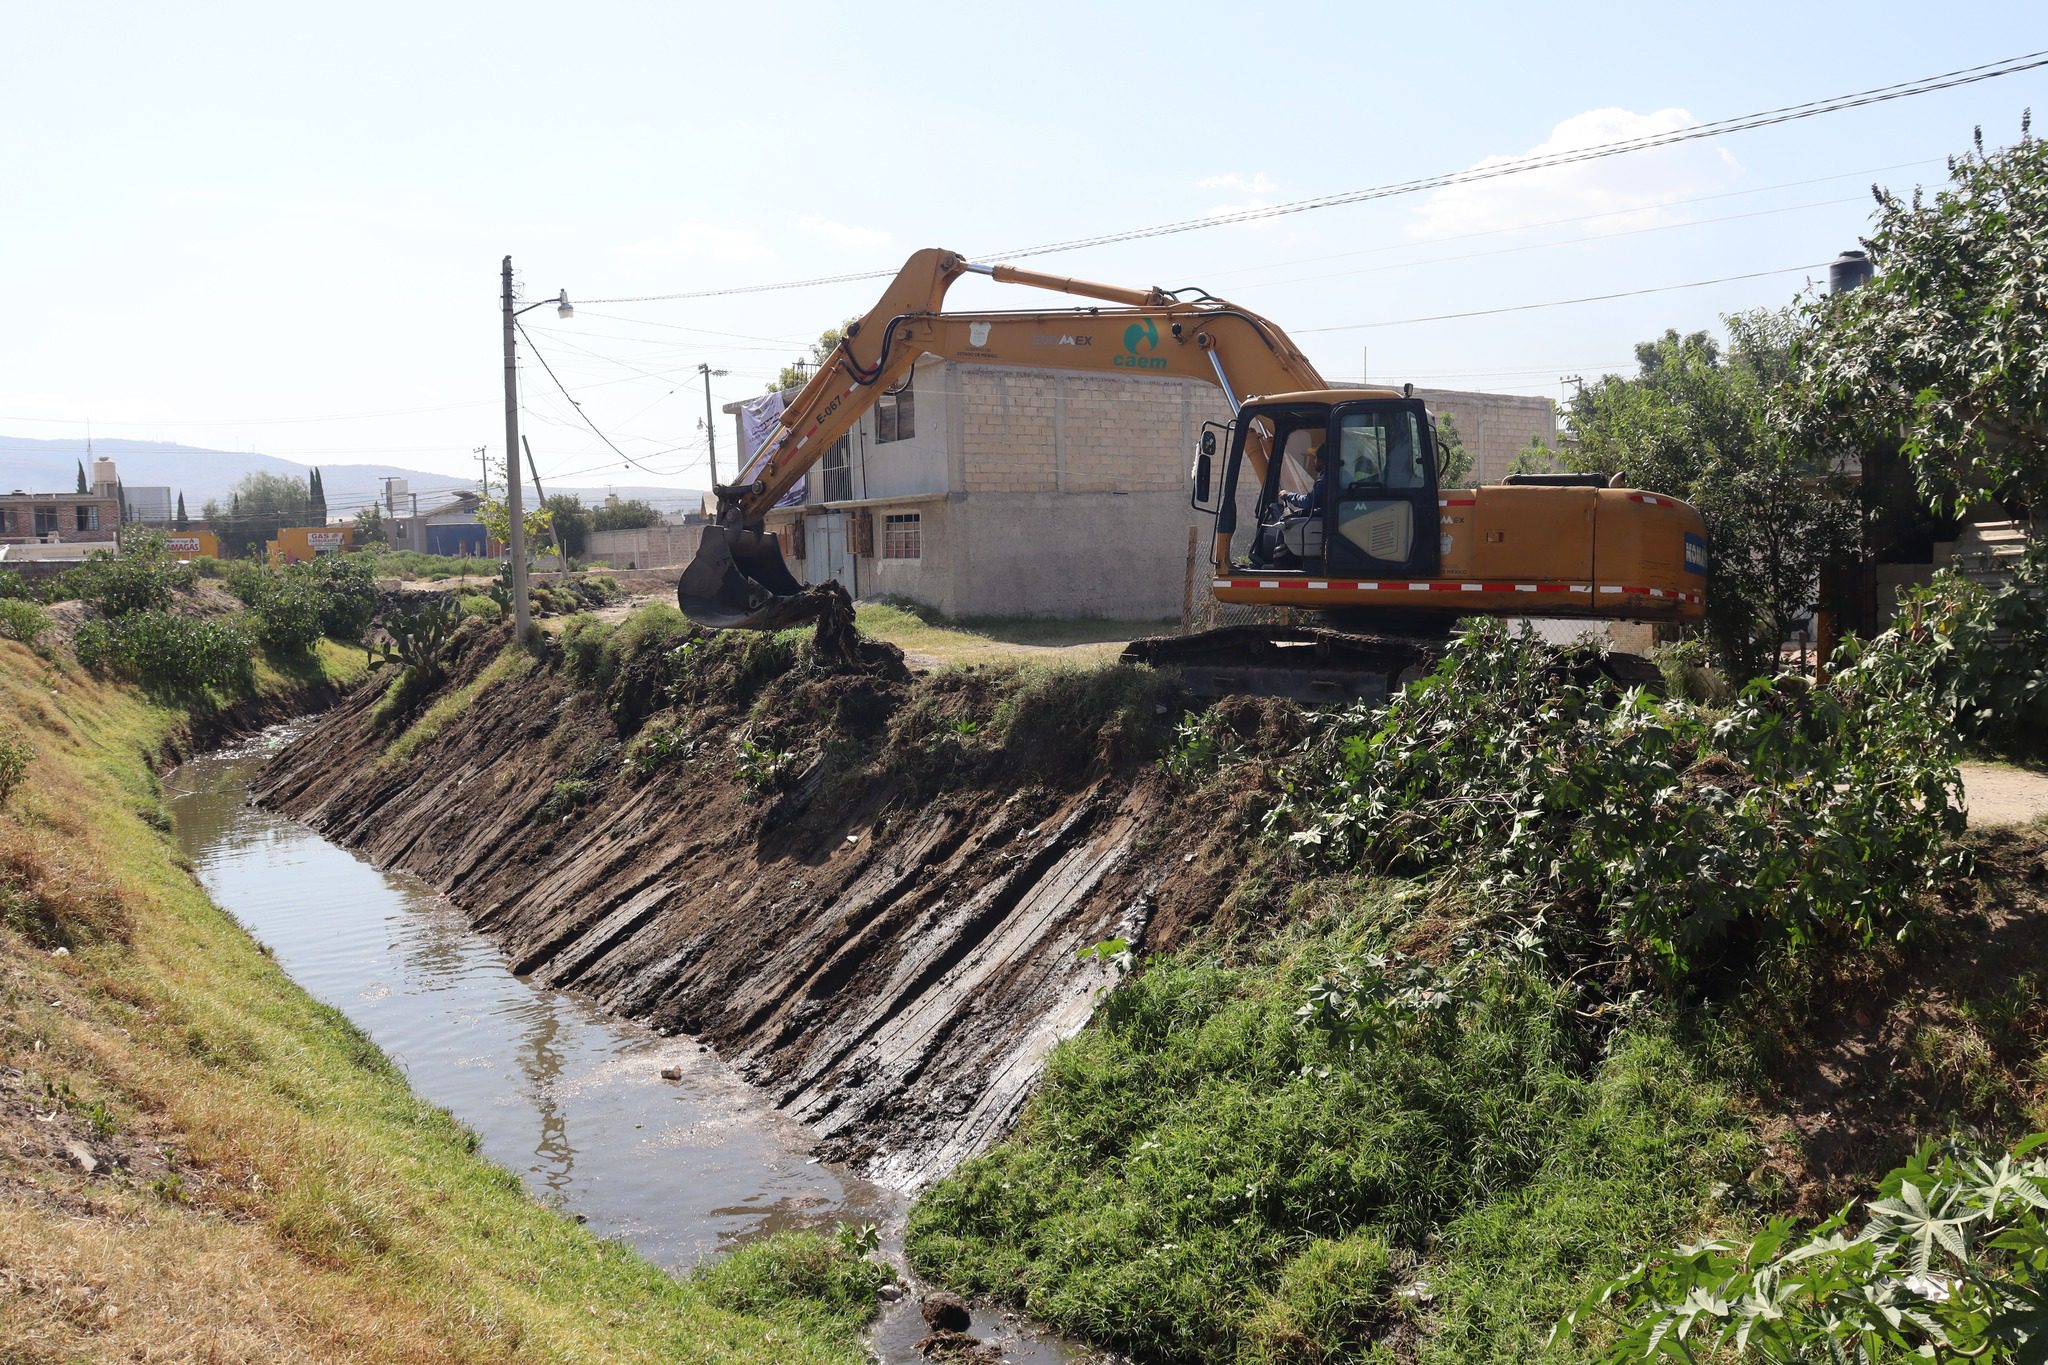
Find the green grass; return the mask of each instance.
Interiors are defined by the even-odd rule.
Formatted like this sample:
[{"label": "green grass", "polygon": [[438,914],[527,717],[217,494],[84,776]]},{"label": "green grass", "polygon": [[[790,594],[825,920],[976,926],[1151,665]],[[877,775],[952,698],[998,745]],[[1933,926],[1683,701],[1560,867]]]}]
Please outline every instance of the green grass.
[{"label": "green grass", "polygon": [[[1352,1053],[1297,1015],[1323,972],[1371,935],[1371,910],[1284,946],[1267,966],[1236,968],[1188,954],[1155,961],[1111,995],[1093,1027],[1054,1052],[1041,1090],[1010,1140],[933,1188],[913,1210],[907,1247],[915,1265],[943,1282],[1013,1300],[1065,1330],[1145,1360],[1200,1362],[1371,1359],[1367,1344],[1406,1338],[1421,1361],[1522,1361],[1540,1357],[1549,1328],[1585,1279],[1698,1226],[1708,1215],[1709,1188],[1739,1172],[1749,1144],[1734,1102],[1653,1025],[1593,1041],[1580,1030],[1566,995],[1537,974],[1499,959],[1476,965],[1454,990],[1455,1008],[1441,1023],[1394,1014],[1384,1032]],[[1428,1285],[1430,1331],[1418,1334],[1416,1283]]]},{"label": "green grass", "polygon": [[438,736],[446,726],[467,712],[484,693],[497,684],[521,677],[533,670],[534,656],[522,647],[508,646],[468,683],[440,697],[386,746],[377,759],[379,767],[394,767],[407,761],[418,748]]},{"label": "green grass", "polygon": [[921,605],[901,602],[868,602],[857,607],[856,624],[864,634],[893,643],[906,650],[954,664],[1015,662],[1056,650],[1070,663],[1106,662],[1115,657],[1130,639],[1165,633],[1174,627],[1165,622],[1092,619],[986,618],[953,621]]},{"label": "green grass", "polygon": [[[0,1338],[40,1359],[681,1360],[847,1365],[863,1360],[857,1283],[870,1275],[849,1252],[804,1241],[754,1251],[733,1267],[681,1282],[530,1199],[514,1174],[477,1157],[475,1136],[409,1090],[402,1074],[340,1013],[309,998],[204,892],[176,855],[152,759],[185,724],[185,714],[10,642],[0,642],[0,706],[17,718],[34,751],[29,780],[0,814],[0,1063],[34,1082],[85,1131],[172,1153],[173,1170],[148,1182],[110,1175],[93,1179],[14,1143],[0,1151],[0,1264],[32,1268],[32,1291],[0,1295]],[[361,674],[362,652],[323,643],[311,666],[330,678]],[[299,682],[259,666],[256,687],[283,692]],[[68,949],[62,957],[23,932],[25,925]]]}]

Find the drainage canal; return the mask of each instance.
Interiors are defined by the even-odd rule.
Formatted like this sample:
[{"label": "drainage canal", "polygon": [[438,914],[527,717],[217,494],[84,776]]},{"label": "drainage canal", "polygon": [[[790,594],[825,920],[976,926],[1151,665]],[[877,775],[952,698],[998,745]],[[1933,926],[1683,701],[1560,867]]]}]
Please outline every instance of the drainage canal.
[{"label": "drainage canal", "polygon": [[[430,889],[404,874],[380,871],[297,822],[247,802],[247,786],[265,760],[293,734],[289,725],[180,766],[166,786],[178,840],[214,901],[234,916],[305,990],[344,1013],[404,1069],[415,1091],[475,1131],[485,1156],[518,1172],[534,1194],[675,1273],[754,1237],[794,1228],[874,1222],[892,1251],[900,1244],[903,1197],[812,1158],[807,1130],[778,1113],[706,1048],[603,1013],[572,996],[535,988],[512,973],[494,946]],[[1016,1361],[1064,1361],[1066,1352],[986,1310],[975,1311],[975,1330]],[[878,1323],[874,1344],[886,1361],[912,1360],[921,1325],[908,1299]]]}]

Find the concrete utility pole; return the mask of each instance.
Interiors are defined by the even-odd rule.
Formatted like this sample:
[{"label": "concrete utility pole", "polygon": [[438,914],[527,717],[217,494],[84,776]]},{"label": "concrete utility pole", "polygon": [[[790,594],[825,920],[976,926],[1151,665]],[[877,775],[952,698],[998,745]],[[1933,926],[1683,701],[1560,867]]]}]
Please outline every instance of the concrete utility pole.
[{"label": "concrete utility pole", "polygon": [[[515,640],[526,642],[531,630],[530,609],[528,602],[526,552],[519,457],[522,446],[518,426],[517,378],[515,337],[517,316],[541,304],[515,310],[512,263],[509,254],[502,261],[503,346],[507,460],[507,508],[509,519],[510,586],[513,598]],[[556,301],[559,315],[565,319],[574,315],[564,288]]]},{"label": "concrete utility pole", "polygon": [[480,497],[488,497],[489,487],[488,480],[487,447],[475,447],[472,452],[479,457],[480,467]]},{"label": "concrete utility pole", "polygon": [[715,425],[709,379],[714,376],[726,376],[728,371],[711,369],[707,363],[700,363],[698,368],[704,380],[706,415],[705,422],[710,466],[710,480],[715,490],[718,483],[715,448]]}]

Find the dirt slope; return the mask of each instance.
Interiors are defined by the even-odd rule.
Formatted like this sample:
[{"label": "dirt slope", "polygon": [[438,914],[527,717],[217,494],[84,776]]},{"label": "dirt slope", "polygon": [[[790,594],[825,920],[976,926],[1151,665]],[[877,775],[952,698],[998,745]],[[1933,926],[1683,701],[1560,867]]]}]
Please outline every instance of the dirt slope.
[{"label": "dirt slope", "polygon": [[[997,1138],[1021,1104],[1053,1043],[1079,1029],[1115,968],[1076,953],[1110,937],[1137,942],[1206,917],[1226,854],[1222,823],[1170,800],[1152,764],[1098,753],[1122,732],[1015,734],[1000,750],[973,739],[988,686],[935,695],[961,680],[805,678],[801,667],[770,682],[770,728],[717,701],[664,709],[648,667],[629,666],[608,687],[579,684],[558,650],[529,672],[494,684],[400,765],[374,763],[399,727],[377,716],[378,687],[367,688],[280,754],[256,794],[374,860],[427,878],[501,943],[520,971],[712,1045],[824,1136],[823,1152],[891,1185],[913,1189]],[[666,724],[689,736],[687,757],[641,779],[621,758],[621,742]],[[783,791],[750,795],[733,756],[742,737],[794,754]],[[500,643],[477,638],[441,695],[481,673]],[[591,800],[563,815],[548,801],[565,778],[592,782]],[[922,771],[941,758],[952,766],[942,783]],[[1047,755],[1082,754],[1062,771]]]}]

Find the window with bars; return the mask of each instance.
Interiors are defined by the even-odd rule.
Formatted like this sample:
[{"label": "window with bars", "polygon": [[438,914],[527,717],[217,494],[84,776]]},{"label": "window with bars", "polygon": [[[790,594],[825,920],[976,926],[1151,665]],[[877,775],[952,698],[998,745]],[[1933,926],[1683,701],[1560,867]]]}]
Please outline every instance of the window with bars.
[{"label": "window with bars", "polygon": [[914,392],[907,378],[903,390],[892,396],[885,396],[880,399],[876,410],[877,444],[912,438],[915,432]]},{"label": "window with bars", "polygon": [[852,499],[849,438],[843,435],[827,450],[821,461],[822,497],[824,502],[846,501]]},{"label": "window with bars", "polygon": [[889,514],[884,518],[883,559],[921,559],[921,514]]},{"label": "window with bars", "polygon": [[75,529],[81,531],[99,529],[99,508],[95,505],[77,505],[75,509]]},{"label": "window with bars", "polygon": [[39,536],[58,533],[59,521],[57,509],[53,506],[36,506],[34,510],[34,533]]}]

